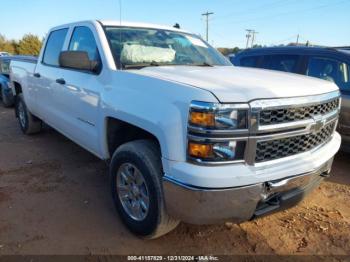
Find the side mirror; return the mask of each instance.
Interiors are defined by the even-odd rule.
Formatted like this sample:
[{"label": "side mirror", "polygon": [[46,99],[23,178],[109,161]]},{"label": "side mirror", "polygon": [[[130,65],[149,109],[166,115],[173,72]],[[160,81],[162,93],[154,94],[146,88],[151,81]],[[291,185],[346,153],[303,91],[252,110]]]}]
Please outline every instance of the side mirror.
[{"label": "side mirror", "polygon": [[92,61],[90,60],[87,52],[83,51],[62,51],[59,56],[59,63],[60,67],[81,70],[96,72],[98,69],[98,64],[100,64],[96,61]]}]

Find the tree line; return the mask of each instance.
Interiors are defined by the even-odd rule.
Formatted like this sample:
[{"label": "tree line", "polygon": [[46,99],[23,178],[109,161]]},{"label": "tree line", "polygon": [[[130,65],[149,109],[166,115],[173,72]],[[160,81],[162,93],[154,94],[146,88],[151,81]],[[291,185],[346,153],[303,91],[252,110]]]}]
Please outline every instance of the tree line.
[{"label": "tree line", "polygon": [[230,48],[220,47],[216,49],[220,52],[225,56],[232,54],[235,54],[239,52],[240,51],[242,50],[238,47]]},{"label": "tree line", "polygon": [[[18,40],[10,40],[6,39],[6,37],[0,34],[0,52],[7,52],[16,55],[31,55],[38,56],[42,45],[42,40],[37,36],[29,33],[23,36],[22,39]],[[237,47],[231,48],[221,47],[217,49],[222,53],[222,54],[226,56],[230,54],[235,54],[243,50]],[[253,47],[262,47],[257,45]]]},{"label": "tree line", "polygon": [[[220,47],[216,49],[223,54],[225,56],[232,54],[237,54],[239,52],[245,50],[243,49],[238,47],[230,48],[223,47]],[[267,47],[265,46],[255,44],[252,48],[256,48]],[[283,46],[285,45],[281,45],[279,46]]]},{"label": "tree line", "polygon": [[6,39],[6,37],[0,34],[0,52],[7,52],[16,55],[30,55],[37,56],[39,53],[42,45],[42,41],[38,36],[31,34],[26,34],[19,40],[10,40]]}]

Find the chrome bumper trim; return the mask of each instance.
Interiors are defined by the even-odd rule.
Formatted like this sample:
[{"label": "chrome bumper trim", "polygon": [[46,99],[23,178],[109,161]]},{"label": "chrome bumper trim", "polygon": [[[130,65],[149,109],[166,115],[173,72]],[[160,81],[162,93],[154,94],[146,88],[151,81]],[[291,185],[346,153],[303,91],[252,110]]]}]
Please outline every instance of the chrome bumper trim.
[{"label": "chrome bumper trim", "polygon": [[267,181],[263,183],[239,187],[220,189],[199,188],[194,186],[183,184],[167,176],[163,176],[163,188],[166,208],[169,215],[187,223],[194,224],[212,224],[225,221],[242,222],[267,213],[265,205],[272,210],[278,210],[284,207],[275,206],[271,209],[269,202],[274,197],[287,198],[287,196],[293,196],[288,198],[299,199],[296,203],[304,197],[309,191],[318,186],[325,176],[329,174],[333,159],[333,157],[319,168],[310,172],[305,173],[275,181]]},{"label": "chrome bumper trim", "polygon": [[283,98],[269,99],[260,99],[250,102],[250,106],[259,110],[273,109],[282,108],[292,108],[298,106],[307,106],[319,103],[324,103],[332,100],[340,96],[340,92],[338,91],[335,91],[331,92],[318,95],[314,95],[298,97]]}]

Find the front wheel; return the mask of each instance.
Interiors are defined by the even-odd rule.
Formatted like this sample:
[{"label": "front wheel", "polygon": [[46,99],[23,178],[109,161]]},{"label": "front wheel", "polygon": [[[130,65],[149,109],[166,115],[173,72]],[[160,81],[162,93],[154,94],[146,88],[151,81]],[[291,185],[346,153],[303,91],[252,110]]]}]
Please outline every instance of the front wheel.
[{"label": "front wheel", "polygon": [[121,145],[113,155],[110,168],[111,189],[113,198],[116,208],[120,215],[125,225],[134,233],[145,238],[157,238],[167,233],[173,229],[178,225],[179,221],[169,217],[166,211],[163,195],[162,184],[162,169],[160,153],[157,145],[153,141],[147,140],[138,140]]},{"label": "front wheel", "polygon": [[23,96],[23,94],[19,94],[17,97],[16,103],[15,105],[16,115],[18,119],[20,127],[23,133],[28,135],[31,134],[39,133],[41,131],[42,127],[42,121],[33,115],[31,114],[26,105]]}]

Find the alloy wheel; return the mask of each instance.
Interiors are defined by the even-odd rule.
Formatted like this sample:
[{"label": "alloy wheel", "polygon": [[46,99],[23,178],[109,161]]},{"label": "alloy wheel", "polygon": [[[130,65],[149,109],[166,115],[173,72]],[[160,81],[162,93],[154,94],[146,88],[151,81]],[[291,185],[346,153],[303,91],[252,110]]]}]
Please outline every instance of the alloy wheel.
[{"label": "alloy wheel", "polygon": [[143,175],[136,166],[130,163],[124,163],[118,169],[116,178],[117,194],[125,212],[133,219],[137,221],[141,221],[145,219],[149,211],[150,202],[149,197],[149,191]]}]

